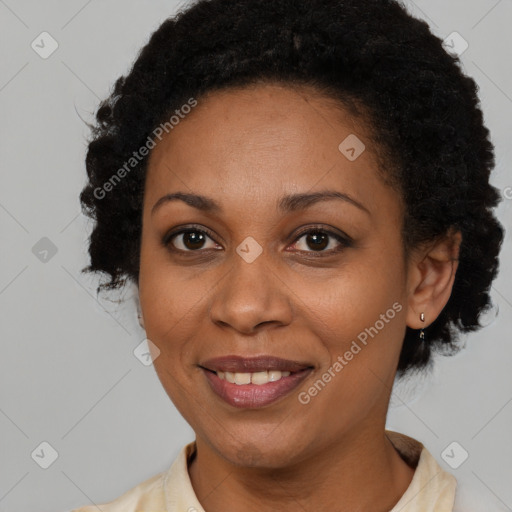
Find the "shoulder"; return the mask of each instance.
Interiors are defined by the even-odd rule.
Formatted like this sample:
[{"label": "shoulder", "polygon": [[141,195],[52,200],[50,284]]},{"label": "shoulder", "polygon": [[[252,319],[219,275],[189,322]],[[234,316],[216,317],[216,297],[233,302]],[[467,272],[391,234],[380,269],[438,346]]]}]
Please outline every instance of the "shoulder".
[{"label": "shoulder", "polygon": [[[187,462],[189,458],[195,451],[195,442],[192,442],[183,447],[169,468],[140,483],[127,491],[116,499],[102,504],[95,504],[75,509],[70,512],[109,512],[120,512],[163,511],[168,509],[167,504],[173,504],[173,510],[181,510],[184,502],[197,504],[197,510],[201,510],[190,482],[187,470]],[[179,508],[174,507],[178,502]]]},{"label": "shoulder", "polygon": [[162,482],[166,472],[161,472],[131,488],[115,500],[102,504],[98,504],[87,506],[72,510],[71,512],[97,512],[99,508],[104,512],[134,512],[140,510],[165,510],[165,505]]},{"label": "shoulder", "polygon": [[415,470],[409,486],[390,512],[424,512],[428,511],[445,512],[452,512],[457,481],[455,477],[441,468],[437,461],[420,441],[400,433],[386,430],[386,435],[405,462]]},{"label": "shoulder", "polygon": [[[412,482],[405,496],[420,506],[419,510],[427,510],[430,505],[435,504],[435,511],[445,510],[452,512],[510,512],[509,508],[492,492],[484,487],[482,483],[474,479],[470,482],[463,478],[458,478],[443,469],[435,458],[420,441],[400,433],[386,430],[386,434],[405,461],[412,467],[416,469]],[[405,511],[400,506],[397,510]]]}]

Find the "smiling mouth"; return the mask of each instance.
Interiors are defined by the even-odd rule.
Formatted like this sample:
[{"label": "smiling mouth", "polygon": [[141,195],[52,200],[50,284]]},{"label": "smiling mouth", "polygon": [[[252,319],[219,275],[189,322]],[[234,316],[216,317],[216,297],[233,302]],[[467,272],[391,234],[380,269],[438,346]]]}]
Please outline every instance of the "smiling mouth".
[{"label": "smiling mouth", "polygon": [[[311,373],[315,368],[310,366],[297,365],[295,370],[279,370],[273,369],[263,370],[257,367],[258,371],[244,372],[228,371],[219,369],[215,370],[200,365],[211,390],[218,397],[224,402],[235,408],[254,409],[268,406],[290,395]],[[244,360],[241,364],[238,359],[236,365],[254,366],[254,359],[249,363]],[[261,360],[256,362],[257,366],[261,364]]]}]

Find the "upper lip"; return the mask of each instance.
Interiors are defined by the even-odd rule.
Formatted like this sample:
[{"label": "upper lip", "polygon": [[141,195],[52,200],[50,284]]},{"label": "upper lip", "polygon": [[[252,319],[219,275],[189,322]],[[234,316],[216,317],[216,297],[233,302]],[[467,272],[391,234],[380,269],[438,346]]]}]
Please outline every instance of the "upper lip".
[{"label": "upper lip", "polygon": [[229,355],[220,357],[209,359],[198,365],[209,370],[217,372],[250,373],[268,370],[297,372],[313,367],[309,364],[280,358],[267,355],[255,357],[245,357],[233,355]]}]

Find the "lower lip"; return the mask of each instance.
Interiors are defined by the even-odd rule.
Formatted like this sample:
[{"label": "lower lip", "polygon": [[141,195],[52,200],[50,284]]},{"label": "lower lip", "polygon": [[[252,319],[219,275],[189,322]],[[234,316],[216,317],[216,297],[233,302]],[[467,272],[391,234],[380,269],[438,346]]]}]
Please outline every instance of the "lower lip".
[{"label": "lower lip", "polygon": [[252,384],[238,385],[219,378],[215,372],[203,369],[206,376],[211,387],[216,394],[226,402],[232,406],[239,408],[257,408],[266,406],[291,393],[310,373],[312,369],[307,369],[293,373],[286,377],[282,377],[280,380],[260,385]]}]

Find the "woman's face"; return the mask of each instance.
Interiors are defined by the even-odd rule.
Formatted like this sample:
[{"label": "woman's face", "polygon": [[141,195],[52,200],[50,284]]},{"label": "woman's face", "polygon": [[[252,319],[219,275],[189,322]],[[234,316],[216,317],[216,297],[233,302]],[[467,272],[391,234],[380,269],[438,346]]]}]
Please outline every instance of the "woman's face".
[{"label": "woman's face", "polygon": [[[356,432],[382,430],[406,324],[408,285],[401,238],[403,207],[400,196],[380,179],[373,148],[362,126],[330,102],[306,91],[273,85],[260,85],[251,89],[218,91],[203,100],[153,148],[148,167],[144,201],[139,293],[147,336],[161,351],[153,363],[166,392],[200,439],[232,463],[278,468],[300,461]],[[201,195],[207,201],[159,200],[167,194]],[[306,199],[310,194],[339,194],[339,198]],[[190,232],[166,236],[186,229]]]}]

